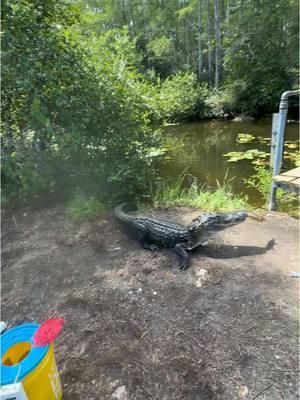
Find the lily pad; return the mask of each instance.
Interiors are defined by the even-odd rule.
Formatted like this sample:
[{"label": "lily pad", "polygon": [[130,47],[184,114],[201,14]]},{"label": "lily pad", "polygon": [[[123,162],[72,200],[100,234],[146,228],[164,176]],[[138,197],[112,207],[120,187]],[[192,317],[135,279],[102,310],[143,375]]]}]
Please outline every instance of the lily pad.
[{"label": "lily pad", "polygon": [[299,167],[300,165],[300,153],[298,152],[293,152],[295,153],[291,153],[288,155],[290,160],[293,162],[296,167]]},{"label": "lily pad", "polygon": [[238,133],[237,140],[238,143],[243,143],[241,144],[247,143],[251,143],[255,138],[256,137],[251,134],[242,133]]},{"label": "lily pad", "polygon": [[268,154],[270,153],[267,153],[263,151],[261,151],[257,149],[250,149],[246,152],[248,152],[254,155],[255,156],[265,158],[270,155]]},{"label": "lily pad", "polygon": [[229,157],[230,157],[228,161],[227,159],[227,162],[234,162],[239,161],[245,159],[253,159],[253,155],[251,153],[243,152],[230,152],[225,154],[222,156]]},{"label": "lily pad", "polygon": [[295,143],[286,143],[285,146],[290,149],[293,149],[298,147],[299,146]]},{"label": "lily pad", "polygon": [[251,160],[252,160],[256,158],[260,158],[264,159],[268,157],[269,155],[269,153],[264,152],[257,149],[250,149],[244,152],[230,152],[223,155],[223,156],[228,157],[230,157],[228,161],[227,159],[227,162],[236,162],[244,159]]},{"label": "lily pad", "polygon": [[256,159],[251,162],[251,163],[255,165],[264,166],[268,164],[268,161],[263,159]]},{"label": "lily pad", "polygon": [[270,156],[270,153],[262,152],[261,154],[257,154],[258,157],[261,158],[266,158]]},{"label": "lily pad", "polygon": [[258,138],[259,142],[265,144],[271,142],[271,138],[269,137],[264,137],[258,136]]}]

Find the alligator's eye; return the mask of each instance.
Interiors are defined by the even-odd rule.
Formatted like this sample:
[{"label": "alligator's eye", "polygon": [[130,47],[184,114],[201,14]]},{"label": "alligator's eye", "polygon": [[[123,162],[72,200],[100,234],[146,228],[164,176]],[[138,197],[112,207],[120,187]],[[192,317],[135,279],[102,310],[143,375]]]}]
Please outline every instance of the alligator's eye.
[{"label": "alligator's eye", "polygon": [[221,222],[222,218],[218,215],[214,215],[216,216],[213,216],[210,218],[210,222],[217,223]]}]

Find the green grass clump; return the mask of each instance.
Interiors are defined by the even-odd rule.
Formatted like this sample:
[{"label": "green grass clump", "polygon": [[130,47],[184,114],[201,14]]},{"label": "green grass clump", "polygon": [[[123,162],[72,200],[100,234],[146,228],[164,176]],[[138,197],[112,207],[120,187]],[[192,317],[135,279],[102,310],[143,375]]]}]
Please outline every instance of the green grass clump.
[{"label": "green grass clump", "polygon": [[246,196],[238,196],[232,194],[229,184],[223,183],[223,185],[218,184],[217,190],[207,190],[204,186],[200,187],[195,183],[189,188],[184,188],[182,184],[182,178],[173,184],[168,184],[162,185],[160,189],[154,194],[154,201],[157,206],[165,207],[186,206],[199,208],[205,211],[229,211],[250,209],[251,207],[248,202]]},{"label": "green grass clump", "polygon": [[[258,190],[259,192],[262,196],[265,201],[266,205],[268,204],[270,198],[270,194],[272,182],[272,175],[269,169],[266,168],[262,166],[258,166],[254,168],[255,172],[255,173],[246,180],[244,180],[245,183],[247,187],[252,187]],[[277,198],[281,198],[283,193],[283,190],[279,189],[277,193]]]},{"label": "green grass clump", "polygon": [[88,196],[81,194],[76,194],[68,203],[66,207],[66,212],[67,216],[75,220],[88,220],[101,215],[105,212],[105,207],[102,201],[92,196]]},{"label": "green grass clump", "polygon": [[[267,207],[270,200],[271,187],[272,183],[272,174],[268,168],[261,166],[257,166],[255,169],[255,173],[248,179],[244,181],[248,187],[252,187],[258,190],[262,196],[265,202],[265,207]],[[287,192],[282,189],[278,188],[276,193],[277,211],[283,212],[287,212],[291,216],[295,218],[300,218],[299,201],[299,195],[295,193],[291,193]]]}]

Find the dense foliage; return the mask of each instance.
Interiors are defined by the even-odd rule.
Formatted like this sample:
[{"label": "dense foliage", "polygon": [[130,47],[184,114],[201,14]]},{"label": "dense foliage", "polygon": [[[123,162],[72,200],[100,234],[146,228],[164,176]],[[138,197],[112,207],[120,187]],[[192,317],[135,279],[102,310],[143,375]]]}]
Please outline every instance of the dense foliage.
[{"label": "dense foliage", "polygon": [[2,149],[3,157],[2,180],[5,199],[29,199],[42,192],[53,192],[80,187],[85,190],[95,190],[95,183],[98,190],[104,196],[113,193],[131,195],[142,191],[147,193],[147,182],[155,172],[151,165],[151,150],[158,144],[158,138],[151,127],[148,106],[144,101],[139,85],[140,76],[134,65],[135,48],[126,34],[119,30],[109,32],[109,36],[85,35],[83,17],[76,7],[61,1],[8,1],[2,8],[4,37],[2,43],[3,54],[2,121]]},{"label": "dense foliage", "polygon": [[297,84],[298,68],[298,1],[294,0],[204,0],[170,0],[166,1],[140,0],[87,0],[82,2],[96,17],[98,26],[105,30],[118,26],[127,26],[130,35],[143,55],[143,70],[154,70],[163,80],[172,75],[184,72],[196,73],[199,82],[206,83],[218,91],[211,91],[212,98],[209,102],[217,116],[227,113],[244,113],[259,116],[272,111],[278,107],[278,102],[281,92],[292,89]]},{"label": "dense foliage", "polygon": [[153,127],[164,121],[171,122],[225,116],[241,112],[254,115],[261,115],[277,107],[280,93],[294,86],[298,59],[298,5],[296,1],[248,0],[170,0],[166,1],[138,0],[7,0],[2,7],[2,187],[5,201],[27,201],[44,193],[61,194],[80,190],[110,201],[117,197],[149,195],[149,182],[155,182],[156,173],[152,160],[159,155],[160,135]]}]

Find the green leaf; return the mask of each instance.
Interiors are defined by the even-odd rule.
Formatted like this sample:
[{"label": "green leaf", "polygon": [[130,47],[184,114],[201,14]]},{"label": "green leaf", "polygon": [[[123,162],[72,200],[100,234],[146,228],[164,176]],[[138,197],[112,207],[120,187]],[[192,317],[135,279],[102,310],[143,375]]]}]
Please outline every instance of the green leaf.
[{"label": "green leaf", "polygon": [[251,134],[241,133],[239,133],[237,138],[237,142],[240,143],[245,144],[243,143],[248,143],[252,142],[255,138],[255,136]]}]

